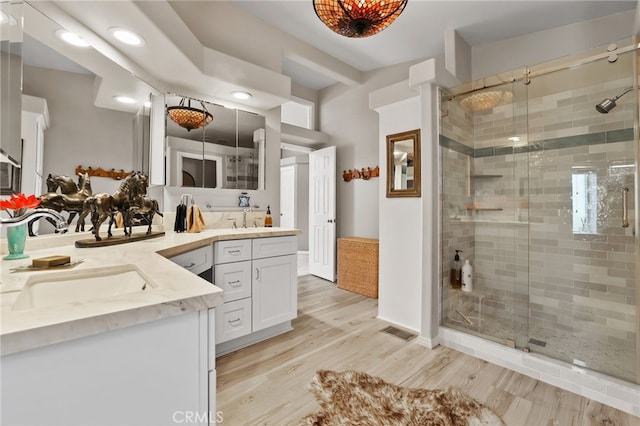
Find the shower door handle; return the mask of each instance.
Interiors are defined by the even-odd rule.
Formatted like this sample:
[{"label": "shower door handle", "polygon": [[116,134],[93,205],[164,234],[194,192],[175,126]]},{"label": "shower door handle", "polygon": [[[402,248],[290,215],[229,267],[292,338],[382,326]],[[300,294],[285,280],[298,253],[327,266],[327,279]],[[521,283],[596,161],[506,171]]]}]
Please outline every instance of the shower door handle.
[{"label": "shower door handle", "polygon": [[626,187],[622,189],[622,210],[623,208],[622,217],[622,227],[625,228],[629,227],[628,212],[628,199],[629,189],[630,188]]}]

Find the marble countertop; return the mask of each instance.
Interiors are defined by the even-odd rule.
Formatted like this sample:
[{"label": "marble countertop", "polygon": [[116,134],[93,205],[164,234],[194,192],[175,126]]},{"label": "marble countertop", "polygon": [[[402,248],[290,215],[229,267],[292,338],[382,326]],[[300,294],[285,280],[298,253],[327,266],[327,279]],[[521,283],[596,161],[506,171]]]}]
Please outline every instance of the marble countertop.
[{"label": "marble countertop", "polygon": [[[95,248],[77,248],[73,245],[76,240],[90,238],[90,233],[72,233],[60,236],[29,238],[25,252],[31,257],[24,259],[1,262],[0,303],[0,356],[124,327],[178,315],[185,312],[207,309],[222,304],[222,289],[172,262],[168,258],[223,240],[291,235],[298,235],[300,230],[277,228],[248,228],[244,229],[207,229],[199,233],[177,233],[169,231],[161,237],[119,245]],[[142,292],[123,294],[106,298],[26,309],[14,309],[13,304],[29,278],[38,274],[67,274],[100,267],[120,266],[124,264],[135,265],[148,280],[151,288]],[[69,255],[72,261],[84,261],[71,269],[43,271],[11,272],[13,268],[31,264],[31,259],[52,255]]]}]

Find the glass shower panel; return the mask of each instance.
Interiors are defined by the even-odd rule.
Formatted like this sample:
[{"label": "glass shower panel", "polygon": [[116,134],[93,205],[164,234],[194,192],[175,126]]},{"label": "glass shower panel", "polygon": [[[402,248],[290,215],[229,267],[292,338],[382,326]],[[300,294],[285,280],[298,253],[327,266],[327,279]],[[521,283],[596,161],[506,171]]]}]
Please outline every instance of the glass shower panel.
[{"label": "glass shower panel", "polygon": [[[636,277],[635,201],[636,147],[634,137],[637,115],[637,88],[616,101],[617,106],[605,114],[596,110],[596,105],[607,98],[611,99],[634,85],[634,52],[622,54],[612,63],[604,59],[535,77],[528,87],[529,185],[530,269],[529,274],[530,294],[529,347],[531,351],[627,380],[636,381],[636,342],[637,338],[636,305],[637,282]],[[623,228],[624,197],[631,225]]]},{"label": "glass shower panel", "polygon": [[[512,346],[522,346],[527,343],[526,334],[528,326],[528,239],[527,216],[522,207],[528,207],[527,155],[520,148],[527,144],[527,118],[526,85],[517,82],[499,85],[458,95],[445,95],[442,102],[443,113],[440,138],[441,154],[442,249],[442,324]],[[473,267],[473,291],[457,290],[451,280],[451,271],[455,250],[461,250],[462,263],[468,259]]]}]

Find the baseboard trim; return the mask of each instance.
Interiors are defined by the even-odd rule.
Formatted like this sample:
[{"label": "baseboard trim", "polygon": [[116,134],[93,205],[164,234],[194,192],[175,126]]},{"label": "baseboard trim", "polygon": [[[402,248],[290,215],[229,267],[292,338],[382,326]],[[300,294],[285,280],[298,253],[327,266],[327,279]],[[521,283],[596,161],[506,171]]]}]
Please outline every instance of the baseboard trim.
[{"label": "baseboard trim", "polygon": [[378,315],[375,317],[389,324],[404,330],[410,331],[419,335],[420,331],[411,327],[406,326],[406,325],[391,321]]},{"label": "baseboard trim", "polygon": [[433,349],[441,344],[441,337],[437,336],[431,339],[423,336],[418,336],[417,340],[416,338],[416,343],[421,344],[419,345],[425,346],[431,349]]}]

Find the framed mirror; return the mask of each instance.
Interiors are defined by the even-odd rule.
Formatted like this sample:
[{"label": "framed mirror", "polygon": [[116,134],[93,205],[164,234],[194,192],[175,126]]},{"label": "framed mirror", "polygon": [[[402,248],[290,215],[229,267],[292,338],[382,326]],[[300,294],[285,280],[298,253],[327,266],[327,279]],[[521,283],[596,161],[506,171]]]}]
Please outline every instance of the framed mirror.
[{"label": "framed mirror", "polygon": [[387,135],[387,197],[419,197],[421,194],[421,174],[420,151],[420,129],[417,129],[395,134]]}]

